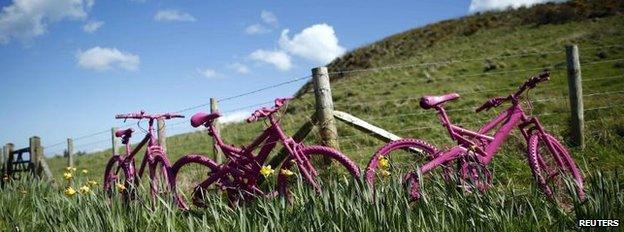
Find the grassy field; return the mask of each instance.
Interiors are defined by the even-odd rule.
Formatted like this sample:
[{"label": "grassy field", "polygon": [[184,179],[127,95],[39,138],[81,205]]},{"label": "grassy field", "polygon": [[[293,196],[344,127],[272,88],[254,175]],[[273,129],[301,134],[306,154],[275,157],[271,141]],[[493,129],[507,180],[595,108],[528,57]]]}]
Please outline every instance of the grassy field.
[{"label": "grassy field", "polygon": [[[144,195],[138,200],[125,206],[117,196],[110,202],[101,191],[67,197],[49,185],[39,182],[14,182],[4,188],[0,200],[3,204],[0,210],[0,230],[5,231],[211,231],[415,231],[553,231],[576,230],[577,219],[620,219],[624,217],[624,201],[622,175],[615,173],[592,172],[587,174],[588,200],[581,204],[575,202],[572,209],[565,209],[548,200],[537,190],[513,184],[496,184],[493,189],[484,194],[469,194],[441,181],[427,182],[422,201],[415,203],[409,203],[397,178],[387,179],[374,197],[368,189],[362,189],[351,183],[332,180],[324,184],[328,190],[319,195],[301,185],[296,185],[290,202],[286,198],[272,199],[264,198],[233,207],[218,195],[212,195],[206,200],[210,207],[206,209],[183,212],[173,207],[166,196],[152,206]],[[73,185],[84,184],[85,178],[78,177]]]},{"label": "grassy field", "polygon": [[[3,215],[11,215],[18,222],[3,221],[4,228],[43,228],[46,224],[73,231],[95,223],[109,229],[149,228],[202,229],[291,230],[309,224],[308,230],[334,229],[347,230],[468,230],[472,228],[488,230],[525,230],[529,227],[540,230],[573,229],[576,218],[605,218],[622,219],[622,176],[616,173],[624,165],[624,91],[624,22],[622,2],[613,1],[589,1],[581,1],[560,5],[547,5],[505,12],[489,13],[441,22],[394,35],[351,52],[329,64],[335,110],[347,112],[401,136],[421,138],[443,148],[453,145],[433,112],[418,107],[418,97],[458,91],[462,98],[447,104],[451,120],[468,128],[476,128],[495,114],[496,110],[477,114],[472,111],[490,97],[509,94],[531,75],[547,67],[552,73],[551,81],[541,84],[528,95],[534,101],[532,113],[540,118],[548,130],[569,145],[569,113],[564,45],[573,43],[579,46],[583,79],[587,147],[583,150],[572,148],[573,156],[589,180],[588,194],[594,199],[569,211],[556,207],[533,189],[531,174],[524,156],[526,146],[518,133],[512,134],[492,163],[491,170],[494,174],[494,188],[484,195],[474,194],[465,196],[437,183],[432,191],[439,194],[430,194],[430,201],[409,207],[399,184],[390,185],[385,200],[372,203],[354,193],[348,186],[336,185],[336,191],[327,192],[321,197],[313,197],[305,188],[298,189],[300,198],[290,205],[280,200],[260,200],[245,207],[230,208],[223,204],[216,204],[207,209],[185,214],[172,209],[169,204],[163,203],[152,209],[144,205],[133,205],[126,211],[117,202],[107,205],[100,195],[67,199],[57,190],[42,184],[13,184],[2,197],[3,206],[23,201],[29,207],[3,207]],[[368,159],[383,143],[370,136],[338,122],[340,150],[354,160],[363,168]],[[211,154],[210,137],[201,131],[169,137],[167,141],[170,159],[175,160],[188,152]],[[305,83],[281,120],[291,135],[313,113],[314,97]],[[90,170],[81,178],[100,181],[104,166],[110,154],[110,150],[77,157],[77,168]],[[263,123],[226,125],[222,131],[226,141],[235,144],[247,143],[262,130]],[[47,159],[55,174],[60,180],[66,161],[63,157]],[[201,175],[191,169],[182,177],[187,185],[200,180]],[[318,143],[316,132],[305,139],[308,144]],[[19,195],[19,188],[28,188],[26,196]],[[28,227],[32,221],[41,221],[35,227]],[[61,216],[53,212],[68,211]],[[568,11],[577,12],[572,17]],[[81,217],[66,215],[87,215]]]}]

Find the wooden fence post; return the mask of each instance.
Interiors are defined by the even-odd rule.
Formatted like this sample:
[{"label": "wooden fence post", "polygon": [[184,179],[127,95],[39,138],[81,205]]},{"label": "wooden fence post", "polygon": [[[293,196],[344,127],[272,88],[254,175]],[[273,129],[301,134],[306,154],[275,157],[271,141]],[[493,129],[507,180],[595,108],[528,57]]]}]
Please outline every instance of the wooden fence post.
[{"label": "wooden fence post", "polygon": [[[212,139],[213,143],[213,147],[214,155],[213,159],[218,163],[221,163],[223,160],[223,154],[219,147],[218,147],[214,138]],[[210,112],[213,113],[218,112],[218,102],[216,98],[210,98]],[[220,128],[220,124],[218,123],[218,119],[217,119],[215,120],[214,120],[213,124],[217,133],[219,132]]]},{"label": "wooden fence post", "polygon": [[117,155],[118,151],[118,146],[116,138],[115,133],[117,129],[116,127],[112,127],[111,130],[112,153],[113,157],[115,155]]},{"label": "wooden fence post", "polygon": [[40,144],[40,138],[36,136],[34,136],[29,138],[29,150],[31,162],[34,164],[33,173],[36,176],[40,176],[41,172],[40,173],[41,168],[40,165],[41,155],[38,150],[38,148]]},{"label": "wooden fence post", "polygon": [[566,48],[567,72],[569,92],[569,96],[571,111],[571,132],[574,144],[583,149],[585,145],[584,136],[584,109],[583,104],[582,81],[578,49],[577,45],[567,45]]},{"label": "wooden fence post", "polygon": [[7,158],[6,156],[5,167],[5,174],[10,174],[12,170],[12,165],[11,165],[13,161],[13,155],[11,154],[13,151],[14,145],[11,143],[7,143],[5,146],[6,152]]},{"label": "wooden fence post", "polygon": [[322,145],[331,147],[339,150],[339,144],[337,140],[338,135],[334,118],[334,107],[333,103],[329,76],[327,67],[317,67],[312,70],[314,89],[316,104],[315,106],[316,110],[316,118],[318,121],[320,136]]},{"label": "wooden fence post", "polygon": [[158,141],[159,143],[162,147],[165,153],[166,153],[167,149],[166,144],[166,129],[165,122],[163,118],[159,118],[157,121],[157,131]]},{"label": "wooden fence post", "polygon": [[5,174],[6,169],[5,164],[7,163],[6,161],[8,157],[7,152],[7,147],[6,145],[2,147],[2,154],[0,158],[1,158],[0,163],[0,178],[3,178]]},{"label": "wooden fence post", "polygon": [[41,140],[38,136],[34,136],[29,139],[30,148],[29,146],[30,151],[29,152],[31,156],[31,160],[34,164],[34,172],[35,176],[40,178],[45,176],[49,180],[53,181],[53,177],[51,171],[48,166],[44,156],[44,152]]},{"label": "wooden fence post", "polygon": [[74,167],[74,158],[73,160],[74,153],[74,149],[73,140],[72,138],[68,138],[67,141],[67,147],[68,163],[68,167]]}]

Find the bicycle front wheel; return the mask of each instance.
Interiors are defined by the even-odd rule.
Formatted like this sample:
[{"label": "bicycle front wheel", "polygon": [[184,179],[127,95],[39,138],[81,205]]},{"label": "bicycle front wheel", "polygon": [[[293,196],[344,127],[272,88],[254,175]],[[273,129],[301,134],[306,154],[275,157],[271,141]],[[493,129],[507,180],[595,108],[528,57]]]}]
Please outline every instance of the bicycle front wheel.
[{"label": "bicycle front wheel", "polygon": [[[195,197],[199,193],[209,186],[202,186],[198,183],[193,184],[187,183],[187,180],[181,180],[185,183],[178,183],[180,180],[180,172],[183,168],[193,172],[194,176],[200,177],[205,175],[204,171],[208,171],[208,174],[212,173],[219,169],[218,164],[214,161],[203,155],[191,155],[186,155],[182,157],[171,166],[169,174],[169,182],[174,196],[174,200],[178,207],[187,211],[189,208],[184,197],[179,194],[179,189],[177,188],[184,187],[195,186],[191,196]],[[202,207],[206,205],[194,199],[193,203],[197,206]]]},{"label": "bicycle front wheel", "polygon": [[567,150],[556,138],[549,134],[537,131],[530,136],[528,144],[528,160],[534,176],[539,188],[549,197],[566,204],[570,203],[570,198],[575,196],[582,201],[586,198],[583,188],[583,178],[581,173],[573,159]]},{"label": "bicycle front wheel", "polygon": [[366,168],[365,179],[370,186],[373,187],[376,179],[382,179],[387,177],[391,174],[390,170],[408,169],[411,168],[415,169],[417,166],[411,166],[403,167],[399,164],[394,164],[399,162],[406,163],[415,163],[419,165],[423,164],[428,161],[432,160],[438,152],[438,149],[434,146],[424,141],[416,139],[402,139],[394,141],[388,143],[379,149],[371,158]]},{"label": "bicycle front wheel", "polygon": [[311,159],[320,160],[323,158],[329,158],[342,166],[355,180],[359,182],[360,174],[360,170],[354,162],[343,154],[336,150],[328,147],[320,146],[306,146],[299,150],[300,154],[302,154],[306,160],[303,164],[295,161],[294,157],[291,156],[284,161],[278,171],[278,191],[282,196],[287,195],[288,179],[292,174],[291,167],[296,163],[300,172],[305,180],[318,192],[321,192],[321,187],[316,179],[317,175],[317,172],[311,163]]},{"label": "bicycle front wheel", "polygon": [[156,199],[157,195],[165,193],[169,189],[171,184],[168,177],[171,166],[167,156],[160,152],[156,152],[151,155],[154,159],[154,162],[149,164],[150,195],[153,205]]}]

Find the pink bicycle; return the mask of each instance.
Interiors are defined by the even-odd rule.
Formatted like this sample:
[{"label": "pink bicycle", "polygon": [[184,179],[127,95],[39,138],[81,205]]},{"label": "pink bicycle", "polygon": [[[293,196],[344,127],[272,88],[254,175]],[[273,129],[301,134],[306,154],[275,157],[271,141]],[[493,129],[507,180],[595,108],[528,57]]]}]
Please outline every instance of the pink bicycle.
[{"label": "pink bicycle", "polygon": [[[421,196],[419,175],[423,175],[438,167],[442,167],[441,173],[445,181],[450,181],[450,174],[455,172],[462,187],[471,190],[475,188],[483,192],[491,185],[492,177],[487,166],[514,127],[519,129],[527,143],[527,149],[526,156],[533,175],[538,186],[547,196],[557,199],[555,195],[565,194],[565,189],[560,188],[569,186],[573,181],[574,191],[579,200],[584,200],[583,179],[582,175],[566,148],[553,136],[547,132],[537,118],[526,114],[520,105],[519,98],[522,93],[535,87],[537,83],[549,80],[549,72],[544,72],[536,76],[532,77],[521,86],[518,91],[506,97],[496,97],[489,100],[476,110],[477,113],[500,105],[509,100],[512,105],[475,132],[458,126],[451,123],[444,108],[444,103],[459,98],[459,94],[453,93],[441,96],[426,96],[421,98],[420,106],[425,109],[436,109],[439,118],[453,140],[457,141],[458,145],[442,152],[434,146],[424,141],[416,139],[404,139],[391,142],[379,149],[369,162],[365,175],[366,180],[372,187],[377,176],[389,175],[386,169],[390,167],[388,159],[393,152],[403,153],[407,151],[416,150],[425,155],[425,163],[415,171],[408,172],[404,177],[404,183],[410,192],[411,200],[418,200]],[[451,166],[456,160],[456,170]],[[496,129],[493,135],[487,135]],[[526,103],[531,106],[530,99]]]},{"label": "pink bicycle", "polygon": [[[360,171],[354,162],[338,151],[328,147],[320,146],[308,146],[296,141],[285,134],[274,114],[291,99],[284,98],[275,100],[275,106],[271,108],[264,107],[255,111],[246,121],[253,122],[266,117],[269,123],[263,133],[253,141],[250,145],[239,148],[224,143],[212,122],[221,115],[217,113],[208,114],[198,113],[191,117],[191,126],[198,127],[203,125],[208,128],[208,134],[214,138],[216,145],[226,155],[226,162],[219,164],[203,155],[193,154],[186,155],[173,164],[169,177],[176,202],[181,209],[190,209],[176,190],[176,178],[182,167],[191,164],[196,164],[206,167],[210,170],[207,178],[196,186],[192,194],[192,200],[195,205],[201,207],[205,206],[202,200],[204,192],[209,186],[215,184],[217,188],[226,192],[228,197],[232,202],[236,202],[240,199],[249,199],[254,196],[265,195],[273,196],[277,194],[286,195],[289,176],[294,174],[290,169],[294,164],[303,177],[318,193],[322,190],[317,179],[318,173],[311,161],[314,157],[323,157],[335,160],[340,164],[357,180],[360,176]],[[277,179],[277,192],[273,191],[265,193],[258,186],[258,182],[261,176],[272,173],[270,166],[262,166],[277,143],[281,143],[286,150],[288,154],[278,170]],[[258,154],[254,156],[254,151],[259,148]]]},{"label": "pink bicycle", "polygon": [[[105,169],[103,186],[104,190],[110,194],[113,192],[113,184],[121,194],[125,201],[134,196],[136,185],[137,187],[146,167],[149,169],[150,190],[151,200],[154,201],[158,191],[158,184],[164,187],[169,186],[168,179],[168,170],[171,165],[163,148],[158,142],[157,138],[154,133],[154,121],[160,119],[185,118],[181,115],[171,114],[166,114],[148,115],[143,111],[135,113],[117,115],[115,119],[136,119],[140,120],[144,119],[148,119],[148,127],[145,137],[133,150],[129,142],[133,132],[132,128],[116,130],[115,136],[121,138],[122,142],[125,146],[125,154],[119,155],[113,155],[109,160]],[[147,148],[138,173],[135,172],[135,156],[147,143]],[[160,183],[157,173],[161,172]],[[116,182],[123,180],[123,184]]]}]

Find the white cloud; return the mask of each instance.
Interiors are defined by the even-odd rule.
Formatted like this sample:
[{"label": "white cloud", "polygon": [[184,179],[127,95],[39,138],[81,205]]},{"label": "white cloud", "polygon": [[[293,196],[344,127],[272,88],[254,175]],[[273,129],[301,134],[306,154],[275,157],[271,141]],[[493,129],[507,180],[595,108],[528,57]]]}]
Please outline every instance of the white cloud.
[{"label": "white cloud", "polygon": [[60,21],[64,19],[75,20],[83,19],[87,17],[87,11],[94,5],[94,0],[14,0],[12,4],[7,6],[3,7],[0,13],[0,42],[5,44],[14,39],[23,40],[28,40],[46,33],[47,27],[50,23]]},{"label": "white cloud", "polygon": [[234,63],[229,66],[229,67],[235,70],[237,73],[245,75],[245,74],[249,74],[250,72],[249,68],[245,65],[238,63]]},{"label": "white cloud", "polygon": [[264,10],[261,13],[261,18],[263,22],[267,24],[276,27],[278,23],[277,17],[271,12]]},{"label": "white cloud", "polygon": [[469,7],[469,12],[479,12],[493,10],[503,10],[509,7],[516,8],[523,6],[529,6],[541,3],[550,2],[562,2],[566,0],[472,0]]},{"label": "white cloud", "polygon": [[207,68],[208,69],[197,69],[197,72],[201,75],[207,78],[213,78],[217,76],[217,72],[215,70]]},{"label": "white cloud", "polygon": [[236,111],[231,113],[220,117],[217,121],[221,124],[227,124],[241,122],[247,119],[251,114],[250,112],[244,111]]},{"label": "white cloud", "polygon": [[245,33],[248,34],[252,35],[257,34],[263,34],[269,32],[270,32],[270,30],[262,25],[260,24],[254,24],[249,26],[245,29]]},{"label": "white cloud", "polygon": [[78,65],[84,68],[96,70],[100,71],[109,69],[118,68],[128,70],[137,70],[140,63],[140,59],[139,56],[113,48],[104,48],[96,46],[85,51],[79,51],[76,56],[78,60]]},{"label": "white cloud", "polygon": [[292,67],[291,59],[289,55],[282,51],[270,51],[259,49],[248,55],[253,60],[259,61],[267,63],[274,65],[278,69],[283,71],[288,70]]},{"label": "white cloud", "polygon": [[100,21],[93,21],[86,23],[83,27],[83,31],[87,32],[88,33],[93,33],[99,29],[100,27],[104,25],[104,22]]},{"label": "white cloud", "polygon": [[296,34],[291,38],[288,37],[289,29],[283,30],[279,40],[279,44],[281,49],[291,54],[310,60],[321,63],[328,63],[335,58],[345,54],[346,49],[339,45],[338,40],[335,34],[333,27],[323,23],[324,24],[316,24],[304,29],[300,33]]},{"label": "white cloud", "polygon": [[195,17],[194,17],[188,13],[177,10],[173,10],[169,9],[171,10],[162,10],[158,11],[154,17],[154,20],[159,21],[174,21],[191,22],[196,21]]}]

